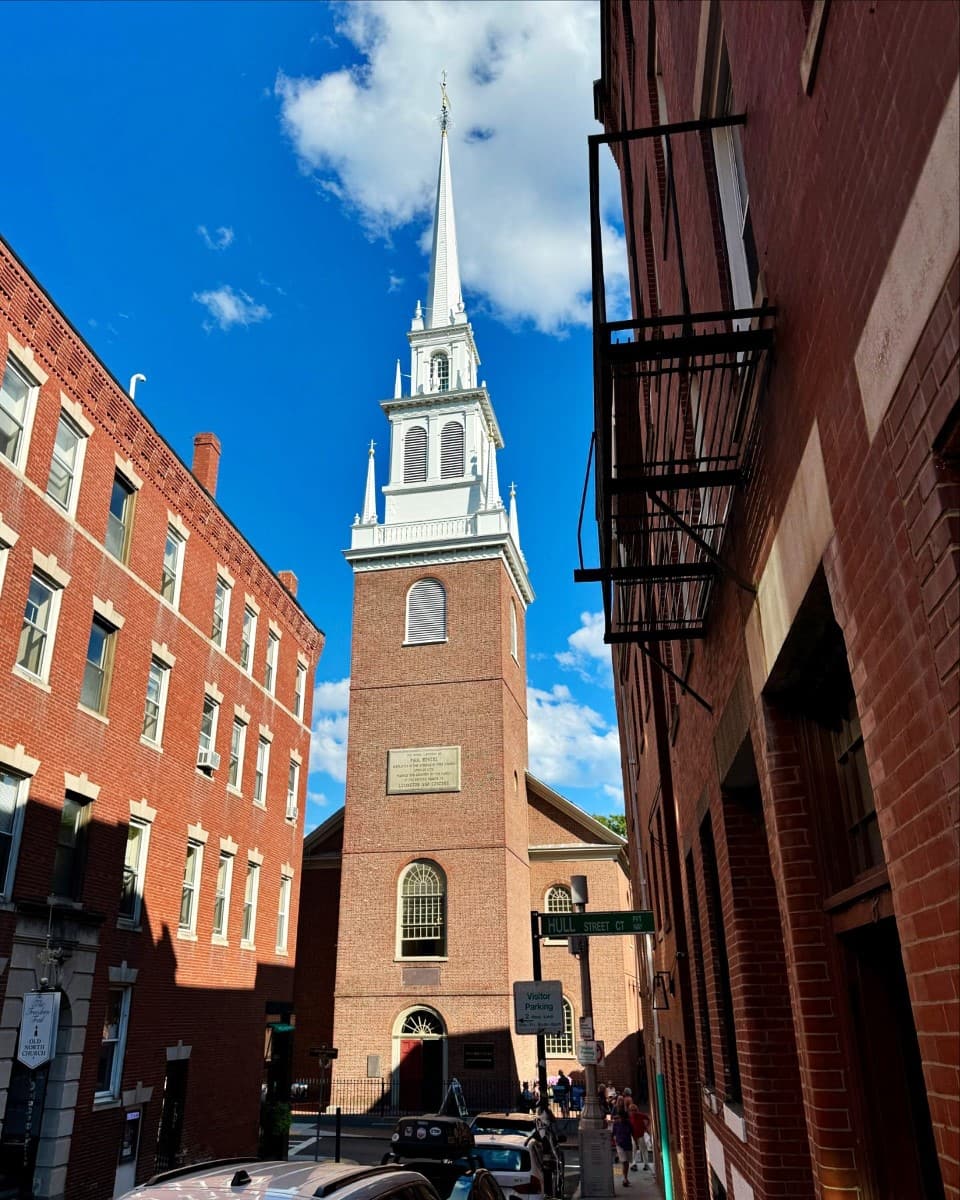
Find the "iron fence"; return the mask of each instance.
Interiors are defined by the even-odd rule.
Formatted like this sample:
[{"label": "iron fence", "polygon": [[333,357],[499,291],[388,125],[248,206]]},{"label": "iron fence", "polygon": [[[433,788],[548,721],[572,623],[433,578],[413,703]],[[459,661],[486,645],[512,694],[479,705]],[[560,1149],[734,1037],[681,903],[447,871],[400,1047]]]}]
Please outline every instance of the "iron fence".
[{"label": "iron fence", "polygon": [[[315,1115],[320,1105],[325,1113],[339,1107],[344,1115],[360,1115],[388,1119],[398,1117],[409,1111],[401,1107],[394,1096],[389,1078],[339,1078],[335,1076],[332,1081],[318,1077],[301,1077],[294,1082],[291,1089],[291,1104],[294,1115]],[[518,1102],[518,1088],[516,1083],[508,1080],[461,1080],[462,1092],[469,1111],[473,1113],[489,1110],[509,1111],[515,1109]],[[447,1086],[445,1080],[439,1094],[445,1095]]]}]

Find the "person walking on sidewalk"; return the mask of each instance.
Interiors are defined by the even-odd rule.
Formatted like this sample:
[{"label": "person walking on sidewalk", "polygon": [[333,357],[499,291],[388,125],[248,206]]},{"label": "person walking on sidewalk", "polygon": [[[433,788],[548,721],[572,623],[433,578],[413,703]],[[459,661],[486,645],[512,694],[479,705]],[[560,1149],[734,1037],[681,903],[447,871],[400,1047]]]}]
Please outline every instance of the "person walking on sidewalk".
[{"label": "person walking on sidewalk", "polygon": [[612,1115],[612,1134],[617,1157],[622,1169],[622,1181],[624,1187],[630,1187],[629,1174],[630,1165],[633,1154],[633,1138],[630,1118],[622,1097],[615,1106]]},{"label": "person walking on sidewalk", "polygon": [[650,1169],[646,1157],[646,1138],[650,1132],[650,1117],[645,1113],[634,1103],[630,1089],[625,1089],[624,1096],[626,1101],[628,1117],[630,1121],[634,1145],[634,1160],[631,1170],[638,1171],[638,1162],[642,1162],[645,1172]]}]

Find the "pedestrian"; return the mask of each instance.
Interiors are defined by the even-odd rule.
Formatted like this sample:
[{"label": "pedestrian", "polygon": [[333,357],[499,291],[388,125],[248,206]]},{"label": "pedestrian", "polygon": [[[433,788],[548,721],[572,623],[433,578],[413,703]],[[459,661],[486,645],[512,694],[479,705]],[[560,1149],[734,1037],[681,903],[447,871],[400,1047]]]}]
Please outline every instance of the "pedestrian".
[{"label": "pedestrian", "polygon": [[636,1172],[641,1161],[646,1172],[650,1170],[646,1155],[646,1139],[650,1133],[650,1121],[648,1115],[640,1109],[638,1105],[634,1103],[630,1089],[625,1089],[624,1094],[628,1116],[631,1125],[634,1147],[633,1163],[631,1169]]},{"label": "pedestrian", "polygon": [[570,1080],[561,1069],[553,1086],[553,1097],[560,1110],[562,1118],[568,1118],[570,1113],[570,1095],[571,1087]]},{"label": "pedestrian", "polygon": [[605,1090],[605,1094],[607,1110],[612,1112],[618,1098],[618,1091],[613,1082],[608,1082]]},{"label": "pedestrian", "polygon": [[607,1103],[606,1092],[606,1087],[602,1083],[598,1086],[597,1093],[597,1099],[602,1114],[609,1115],[610,1110]]},{"label": "pedestrian", "polygon": [[622,1172],[622,1182],[624,1187],[631,1186],[628,1176],[633,1152],[633,1136],[630,1118],[622,1099],[615,1105],[612,1115],[612,1135],[617,1158],[621,1166]]},{"label": "pedestrian", "polygon": [[520,1093],[520,1110],[527,1113],[534,1111],[534,1094],[528,1082],[524,1081]]},{"label": "pedestrian", "polygon": [[585,1089],[582,1083],[578,1082],[571,1084],[571,1111],[577,1113],[582,1112],[583,1105],[585,1094]]}]

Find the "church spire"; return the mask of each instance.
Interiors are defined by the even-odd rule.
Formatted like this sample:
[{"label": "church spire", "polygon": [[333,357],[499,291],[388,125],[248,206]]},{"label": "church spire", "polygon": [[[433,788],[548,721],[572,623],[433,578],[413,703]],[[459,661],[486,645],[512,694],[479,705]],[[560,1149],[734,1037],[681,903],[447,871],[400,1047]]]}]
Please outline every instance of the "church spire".
[{"label": "church spire", "polygon": [[371,440],[368,453],[368,464],[363,511],[361,520],[362,524],[377,525],[377,517],[375,487],[375,474],[374,451],[375,443]]},{"label": "church spire", "polygon": [[442,72],[441,82],[442,102],[440,121],[441,129],[441,150],[433,231],[433,235],[426,317],[426,329],[465,323],[466,319],[462,297],[458,256],[448,138],[450,119],[449,101],[446,91],[446,73]]}]

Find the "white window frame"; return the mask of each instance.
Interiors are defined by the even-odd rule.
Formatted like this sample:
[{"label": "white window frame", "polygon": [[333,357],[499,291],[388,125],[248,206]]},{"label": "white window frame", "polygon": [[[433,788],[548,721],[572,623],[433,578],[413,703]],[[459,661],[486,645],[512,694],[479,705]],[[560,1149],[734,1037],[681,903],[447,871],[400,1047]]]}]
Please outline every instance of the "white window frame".
[{"label": "white window frame", "polygon": [[[220,707],[220,702],[212,695],[205,693],[203,703],[198,744],[198,750],[207,750],[215,754]],[[204,730],[204,720],[207,714],[208,706],[211,714],[209,730]]]},{"label": "white window frame", "polygon": [[[188,838],[184,862],[184,872],[181,890],[180,914],[178,920],[178,935],[192,937],[196,935],[204,849],[204,843],[194,838]],[[187,872],[191,850],[195,850],[195,868],[192,879],[188,879]],[[183,921],[183,912],[184,898],[189,890],[189,907],[187,921]]]},{"label": "white window frame", "polygon": [[[21,663],[19,641],[15,669],[29,679],[39,680],[45,684],[49,682],[49,675],[62,598],[63,587],[41,571],[35,569],[30,576],[30,587],[36,581],[51,593],[47,624],[42,630],[44,637],[38,671],[34,672]],[[27,624],[27,608],[30,603],[29,589],[25,600],[23,622]],[[40,627],[31,623],[35,629]]]},{"label": "white window frame", "polygon": [[240,656],[239,660],[241,668],[249,675],[253,675],[257,626],[258,621],[256,612],[247,604],[244,609],[241,637]]},{"label": "white window frame", "polygon": [[274,696],[276,691],[277,675],[280,640],[280,635],[271,629],[268,633],[265,662],[264,686],[269,695]]},{"label": "white window frame", "polygon": [[[448,602],[447,589],[441,581],[431,576],[426,576],[415,581],[408,590],[406,600],[405,638],[404,645],[421,645],[445,643],[448,639]],[[411,636],[411,601],[416,590],[426,584],[433,584],[440,588],[442,596],[442,633],[438,636],[419,636],[415,638]]]},{"label": "white window frame", "polygon": [[[11,458],[0,450],[0,460],[7,462],[19,471],[23,471],[26,463],[40,388],[40,384],[29,370],[12,351],[8,350],[4,363],[4,371],[0,379],[0,408],[21,427],[15,454]],[[26,385],[27,391],[22,422],[17,421],[2,399],[3,380],[7,370],[11,370]]]},{"label": "white window frame", "polygon": [[[185,553],[186,540],[180,532],[171,525],[168,525],[164,549],[161,576],[160,592],[161,598],[175,609],[179,608]],[[172,548],[172,566],[168,564],[168,552]],[[172,595],[167,594],[171,589],[172,584]]]},{"label": "white window frame", "polygon": [[121,992],[120,1020],[118,1024],[117,1037],[113,1039],[104,1039],[101,1034],[100,1050],[108,1040],[115,1046],[111,1067],[109,1088],[101,1091],[95,1091],[94,1101],[116,1100],[120,1097],[132,992],[132,986],[111,986],[107,992]]},{"label": "white window frame", "polygon": [[[403,962],[418,961],[446,961],[448,957],[449,937],[448,907],[449,891],[446,873],[438,863],[431,859],[422,858],[409,863],[401,873],[397,883],[396,926],[396,959]],[[427,867],[437,878],[441,888],[439,895],[441,897],[439,926],[441,933],[442,952],[438,954],[418,955],[404,953],[404,931],[407,927],[404,917],[405,902],[404,885],[409,876],[420,867]]]},{"label": "white window frame", "polygon": [[24,820],[25,808],[30,786],[31,777],[0,763],[0,775],[7,778],[13,791],[13,805],[9,835],[10,841],[6,869],[0,880],[0,898],[8,902],[11,896],[15,878]]},{"label": "white window frame", "polygon": [[[212,940],[221,943],[226,943],[229,935],[229,912],[232,887],[232,880],[235,855],[228,850],[221,849],[218,858],[218,867],[214,895]],[[219,929],[217,923],[217,903],[222,898],[222,922]],[[220,889],[220,871],[222,866],[226,867],[223,889]]]},{"label": "white window frame", "polygon": [[[427,428],[421,424],[417,424],[410,427],[405,431],[403,445],[403,484],[421,484],[427,480],[430,467],[430,457],[429,436]],[[422,438],[423,456],[422,470],[419,461],[414,461],[412,439],[415,434],[417,443],[416,454],[418,460]]]},{"label": "white window frame", "polygon": [[562,1009],[564,1016],[564,1032],[560,1034],[545,1034],[545,1049],[544,1054],[546,1058],[563,1059],[572,1059],[574,1055],[574,1012],[572,1003],[565,994],[562,998]]},{"label": "white window frame", "polygon": [[[444,422],[440,430],[440,471],[441,479],[462,479],[465,473],[466,453],[465,429],[463,420],[456,418],[452,418]],[[454,469],[449,471],[450,459],[456,454],[453,464]],[[451,448],[450,441],[456,440],[456,445]]]},{"label": "white window frame", "polygon": [[255,949],[257,910],[261,864],[248,858],[244,889],[244,900],[242,913],[241,936],[241,947],[247,949]]},{"label": "white window frame", "polygon": [[[543,912],[548,913],[559,913],[572,912],[572,892],[568,885],[560,883],[551,885],[545,892]],[[543,938],[543,944],[549,945],[568,946],[568,938]],[[558,904],[556,898],[561,894],[565,894],[567,902],[565,907]]]},{"label": "white window frame", "polygon": [[[46,490],[46,494],[56,505],[64,510],[72,518],[76,513],[86,445],[89,435],[66,410],[61,409],[51,459]],[[73,469],[68,469],[64,461],[58,454],[58,441],[61,425],[65,426],[76,439],[75,458]],[[70,480],[65,504],[50,492],[50,483],[55,462],[59,463]]]},{"label": "white window frame", "polygon": [[[135,880],[133,910],[131,914],[119,913],[118,924],[127,928],[140,926],[150,834],[152,822],[132,816],[128,824],[128,837],[124,857],[124,872],[130,869],[135,871]],[[130,844],[129,829],[139,829],[139,835],[136,865],[128,863],[128,852]]]},{"label": "white window frame", "polygon": [[278,899],[277,930],[276,944],[275,949],[278,954],[286,954],[288,950],[289,920],[292,891],[292,876],[282,873],[280,877],[280,885]]},{"label": "white window frame", "polygon": [[[218,647],[225,649],[227,641],[228,624],[232,587],[222,575],[218,574],[215,586],[213,612],[211,627],[211,638]],[[223,597],[222,612],[218,615],[217,602],[221,589]],[[219,618],[220,624],[219,637],[215,626]]]},{"label": "white window frame", "polygon": [[[145,693],[143,722],[140,741],[151,746],[160,747],[162,742],[170,675],[171,669],[169,665],[152,655],[148,672],[147,688]],[[157,722],[156,737],[152,738],[146,733],[147,713],[147,706],[150,702],[150,683],[155,668],[159,673],[160,684],[159,691],[159,698],[157,702]]]},{"label": "white window frame", "polygon": [[[298,661],[295,681],[294,694],[294,713],[297,718],[302,720],[304,713],[305,694],[306,690],[307,666],[305,663]],[[2,574],[0,574],[0,585],[2,585]]]},{"label": "white window frame", "polygon": [[[242,781],[247,723],[239,717],[235,716],[231,730],[231,739],[227,781],[227,787],[242,795]],[[234,762],[236,762],[236,775],[233,779]]]},{"label": "white window frame", "polygon": [[258,741],[253,790],[253,803],[260,807],[266,808],[267,798],[270,752],[271,744],[268,738],[261,736]]},{"label": "white window frame", "polygon": [[289,765],[285,820],[296,821],[298,814],[298,803],[300,787],[300,773],[301,763],[291,756]]}]

